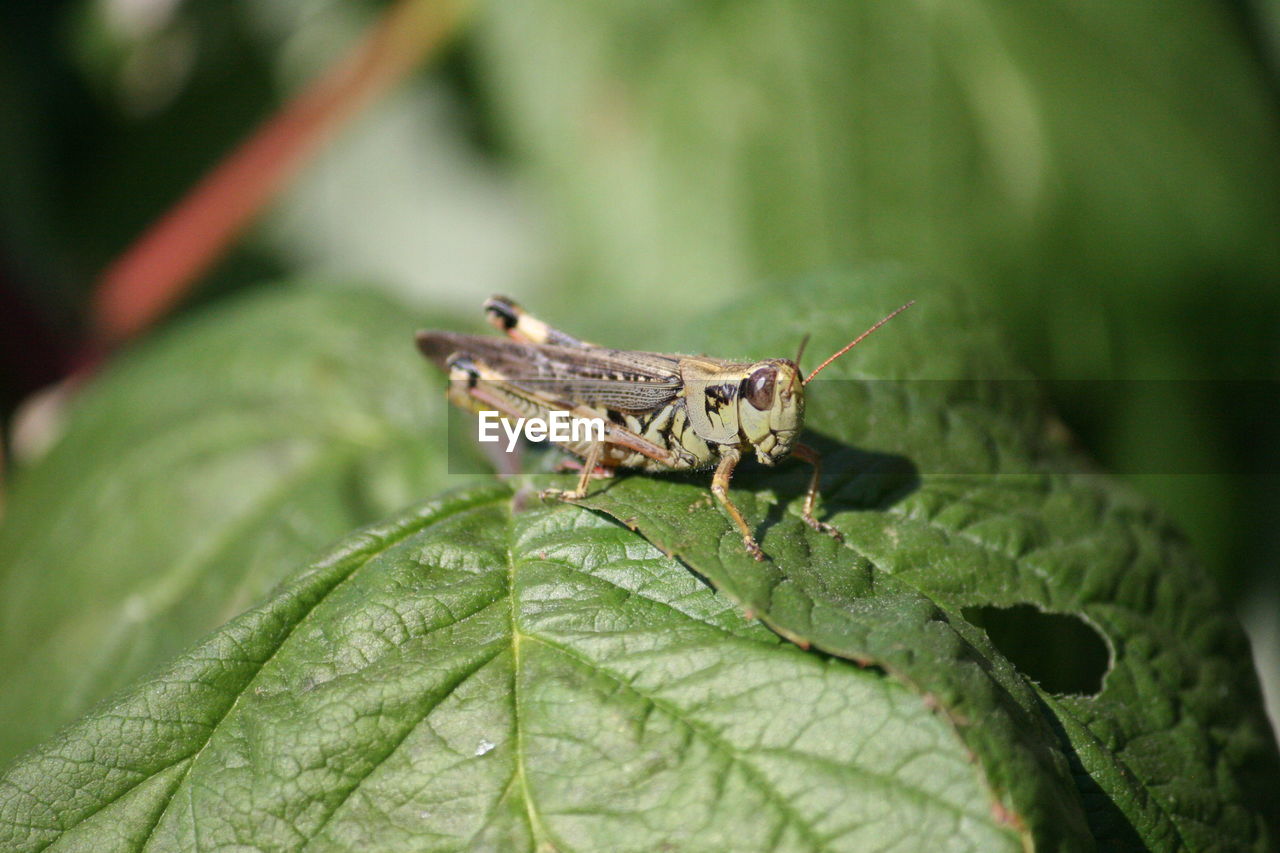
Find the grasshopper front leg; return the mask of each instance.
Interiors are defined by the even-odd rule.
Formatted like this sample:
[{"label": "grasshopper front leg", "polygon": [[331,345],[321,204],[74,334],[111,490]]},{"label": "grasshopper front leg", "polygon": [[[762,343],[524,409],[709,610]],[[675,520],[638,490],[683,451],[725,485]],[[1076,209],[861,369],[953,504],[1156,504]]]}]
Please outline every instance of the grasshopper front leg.
[{"label": "grasshopper front leg", "polygon": [[711,492],[725,510],[742,534],[744,546],[749,554],[757,561],[763,561],[765,557],[750,528],[740,511],[728,496],[729,483],[737,464],[741,459],[741,452],[737,447],[732,447],[724,453],[714,473],[711,488]]},{"label": "grasshopper front leg", "polygon": [[796,444],[792,450],[793,455],[802,460],[811,464],[813,469],[809,484],[802,507],[802,519],[814,530],[828,534],[838,541],[843,542],[843,534],[833,526],[816,518],[814,513],[821,473],[821,456],[816,450],[804,444]]}]

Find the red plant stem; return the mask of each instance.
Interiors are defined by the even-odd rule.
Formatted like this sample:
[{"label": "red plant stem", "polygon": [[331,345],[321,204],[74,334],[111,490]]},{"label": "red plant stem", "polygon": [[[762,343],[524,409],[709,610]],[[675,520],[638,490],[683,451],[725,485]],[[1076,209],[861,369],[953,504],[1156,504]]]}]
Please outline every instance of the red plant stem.
[{"label": "red plant stem", "polygon": [[91,308],[91,333],[98,352],[134,337],[164,315],[241,234],[265,206],[316,153],[320,145],[358,111],[416,67],[425,56],[455,30],[467,5],[463,0],[401,0],[387,10],[352,51],[273,117],[200,181],[133,244],[99,278]]}]

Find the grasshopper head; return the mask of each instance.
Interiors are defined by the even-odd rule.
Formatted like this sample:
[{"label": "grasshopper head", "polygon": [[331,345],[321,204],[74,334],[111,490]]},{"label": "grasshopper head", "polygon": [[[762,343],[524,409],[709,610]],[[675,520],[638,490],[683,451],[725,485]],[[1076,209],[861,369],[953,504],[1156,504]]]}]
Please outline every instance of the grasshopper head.
[{"label": "grasshopper head", "polygon": [[803,383],[798,366],[788,359],[770,359],[753,364],[740,384],[738,399],[738,415],[740,432],[755,449],[758,460],[763,464],[772,465],[788,456],[803,425],[804,406]]}]

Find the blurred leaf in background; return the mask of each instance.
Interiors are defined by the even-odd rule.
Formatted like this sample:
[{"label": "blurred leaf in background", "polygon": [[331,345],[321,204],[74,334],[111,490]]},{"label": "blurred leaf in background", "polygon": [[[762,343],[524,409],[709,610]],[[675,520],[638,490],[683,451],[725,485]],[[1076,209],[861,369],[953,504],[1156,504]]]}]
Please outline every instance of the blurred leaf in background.
[{"label": "blurred leaf in background", "polygon": [[1257,47],[1258,52],[1266,57],[1272,74],[1273,81],[1280,81],[1280,3],[1275,0],[1246,0],[1246,2],[1234,4],[1243,19],[1243,26]]},{"label": "blurred leaf in background", "polygon": [[[74,361],[94,277],[259,123],[335,62],[391,4],[377,2],[145,0],[70,0],[0,9],[0,66],[0,159],[0,273],[3,277],[5,339],[21,334],[34,342],[5,354],[0,396],[6,414],[24,394],[58,378]],[[233,246],[204,280],[188,309],[262,282],[287,269],[301,269],[311,283],[362,281],[387,289],[420,306],[471,305],[494,289],[534,279],[543,264],[531,215],[512,181],[474,141],[459,56],[443,57],[444,72],[420,75],[370,112],[312,167],[261,228]]]},{"label": "blurred leaf in background", "polygon": [[455,476],[467,470],[468,449],[449,454],[442,401],[411,341],[423,318],[374,293],[299,287],[241,297],[235,304],[176,325],[115,364],[75,401],[67,434],[12,490],[11,508],[0,529],[0,716],[0,765],[100,700],[263,598],[295,565],[335,539],[466,477],[445,478],[451,460]]},{"label": "blurred leaf in background", "polygon": [[[86,299],[91,278],[274,106],[276,89],[272,71],[272,46],[251,32],[236,3],[79,0],[37,4],[5,4],[0,30],[13,98],[5,101],[4,124],[20,132],[10,139],[5,172],[20,186],[0,200],[6,260],[28,284],[27,292],[40,306],[71,321]],[[273,264],[242,262],[256,268],[244,278],[256,279]]]}]

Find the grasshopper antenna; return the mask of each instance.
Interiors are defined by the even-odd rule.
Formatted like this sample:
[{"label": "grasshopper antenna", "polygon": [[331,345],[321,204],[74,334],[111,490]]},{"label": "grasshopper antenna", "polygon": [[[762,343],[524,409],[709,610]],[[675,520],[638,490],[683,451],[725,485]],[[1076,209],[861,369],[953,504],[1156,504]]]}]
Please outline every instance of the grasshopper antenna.
[{"label": "grasshopper antenna", "polygon": [[877,322],[823,362],[816,368],[802,381],[806,386],[823,369],[853,348],[859,343],[890,320],[910,307],[915,304],[915,300],[911,300]]},{"label": "grasshopper antenna", "polygon": [[798,366],[801,361],[806,348],[811,336],[808,332],[802,337],[794,363]]}]

